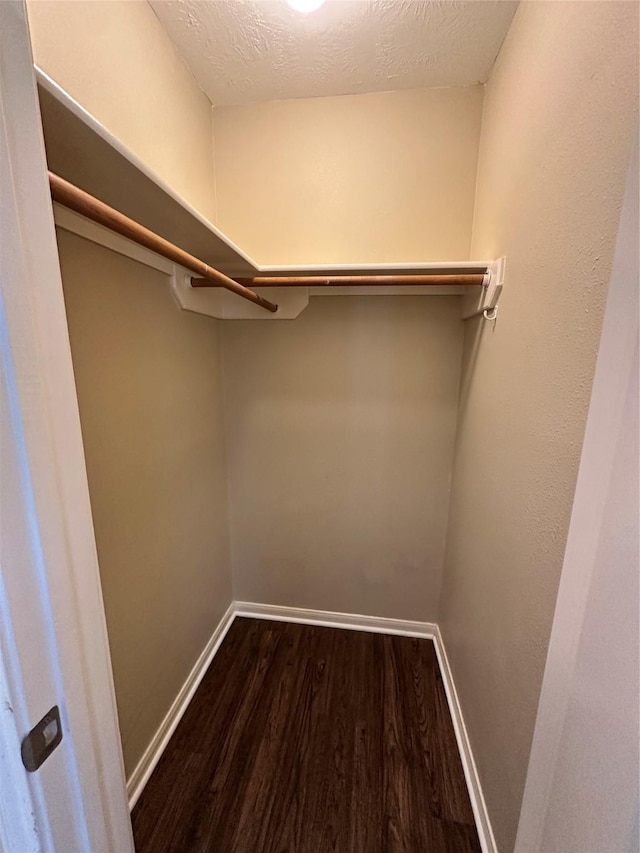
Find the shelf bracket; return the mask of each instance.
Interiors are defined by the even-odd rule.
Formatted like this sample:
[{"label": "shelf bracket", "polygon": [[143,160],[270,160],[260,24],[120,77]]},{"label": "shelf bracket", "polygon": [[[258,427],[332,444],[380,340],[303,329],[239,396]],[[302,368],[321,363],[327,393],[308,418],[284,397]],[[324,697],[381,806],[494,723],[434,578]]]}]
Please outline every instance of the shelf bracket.
[{"label": "shelf bracket", "polygon": [[498,302],[504,286],[506,259],[504,256],[490,264],[485,274],[483,285],[480,297],[480,303],[476,310],[462,316],[462,322],[482,315],[486,320],[494,320],[497,318]]}]

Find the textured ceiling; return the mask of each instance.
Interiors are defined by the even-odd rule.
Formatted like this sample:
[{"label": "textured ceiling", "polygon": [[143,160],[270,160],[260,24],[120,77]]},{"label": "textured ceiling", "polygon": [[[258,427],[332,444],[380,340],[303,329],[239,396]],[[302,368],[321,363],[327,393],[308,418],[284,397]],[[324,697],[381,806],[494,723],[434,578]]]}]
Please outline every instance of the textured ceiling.
[{"label": "textured ceiling", "polygon": [[283,0],[150,0],[151,5],[203,90],[215,105],[281,99],[470,84],[486,81],[518,3],[503,0],[328,0],[318,11],[305,15],[292,11]]}]

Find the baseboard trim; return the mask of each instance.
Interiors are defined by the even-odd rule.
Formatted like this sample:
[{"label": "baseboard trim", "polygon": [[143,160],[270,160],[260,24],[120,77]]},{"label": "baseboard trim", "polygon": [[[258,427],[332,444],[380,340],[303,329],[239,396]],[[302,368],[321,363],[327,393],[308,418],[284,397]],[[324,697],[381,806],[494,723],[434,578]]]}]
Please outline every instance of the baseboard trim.
[{"label": "baseboard trim", "polygon": [[131,811],[134,807],[168,743],[227,633],[235,617],[235,608],[233,602],[222,618],[188,676],[153,738],[127,782],[127,794]]},{"label": "baseboard trim", "polygon": [[432,639],[434,644],[446,694],[480,842],[483,853],[497,853],[497,849],[460,705],[443,641],[439,628],[436,624],[353,614],[295,608],[238,601],[235,605],[235,615],[240,616],[315,625],[345,629]]},{"label": "baseboard trim", "polygon": [[447,698],[481,846],[483,853],[498,853],[467,731],[441,633],[437,624],[370,616],[237,601],[231,604],[211,637],[141,759],[127,783],[130,810],[134,807],[170,739],[236,616],[313,625],[429,639],[433,640]]},{"label": "baseboard trim", "polygon": [[433,639],[442,678],[454,727],[458,749],[460,755],[481,846],[483,853],[497,853],[497,848],[469,739],[456,689],[441,633],[437,625]]},{"label": "baseboard trim", "polygon": [[426,622],[415,622],[396,619],[335,612],[305,609],[238,601],[235,605],[235,616],[240,616],[337,628],[424,638],[433,638],[437,629],[437,625]]}]

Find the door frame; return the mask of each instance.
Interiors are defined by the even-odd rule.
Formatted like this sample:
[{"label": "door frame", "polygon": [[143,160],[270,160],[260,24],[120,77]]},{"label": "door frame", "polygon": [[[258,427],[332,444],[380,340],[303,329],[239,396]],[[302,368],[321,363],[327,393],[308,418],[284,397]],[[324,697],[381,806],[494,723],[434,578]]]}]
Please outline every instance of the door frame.
[{"label": "door frame", "polygon": [[[8,474],[18,472],[2,491],[4,565],[0,566],[0,727],[0,761],[4,790],[13,794],[13,804],[0,810],[0,846],[10,850],[99,850],[132,853],[133,844],[113,682],[68,333],[26,7],[22,0],[0,3],[0,131],[2,154],[0,197],[0,365],[2,372],[3,442]],[[36,773],[27,774],[20,759],[20,740],[55,703],[60,707],[63,735],[60,746]]]},{"label": "door frame", "polygon": [[[67,789],[77,793],[63,803],[73,810],[75,839],[67,839],[66,849],[88,849],[134,853],[113,683],[76,395],[32,55],[24,0],[0,3],[0,133],[6,137],[6,184],[1,185],[2,224],[12,214],[23,261],[10,280],[0,265],[0,282],[4,320],[0,358],[15,380],[15,415],[26,460],[41,553],[40,600],[27,616],[51,637],[49,646],[38,662],[62,691],[51,700],[62,706],[65,732],[62,749],[74,745],[62,767],[69,777]],[[23,676],[33,664],[39,650],[17,644],[10,625],[26,618],[0,584],[0,742],[0,764],[4,781],[15,800],[11,815],[0,811],[0,843],[11,849],[52,849],[50,822],[61,802],[56,786],[38,785],[35,773],[28,777],[17,757],[26,722],[13,711],[22,704]],[[544,814],[545,796],[566,702],[554,662],[576,643],[576,587],[583,598],[588,592],[588,578],[571,568],[570,531],[522,814],[518,849],[534,849]],[[621,341],[620,324],[625,321],[625,312],[601,348]],[[592,405],[602,405],[601,382],[595,384]],[[578,489],[588,460],[583,454]],[[15,572],[11,582],[18,586],[22,580]],[[24,819],[33,813],[35,823]]]}]

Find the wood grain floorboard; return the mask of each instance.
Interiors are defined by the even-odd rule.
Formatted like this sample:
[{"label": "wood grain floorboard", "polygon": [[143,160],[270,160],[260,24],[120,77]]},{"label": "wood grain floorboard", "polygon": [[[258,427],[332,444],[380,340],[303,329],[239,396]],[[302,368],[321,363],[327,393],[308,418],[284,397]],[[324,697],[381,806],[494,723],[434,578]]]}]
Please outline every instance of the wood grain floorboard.
[{"label": "wood grain floorboard", "polygon": [[439,853],[478,853],[480,848],[433,643],[426,640],[238,617],[234,622],[131,815],[137,853]]}]

